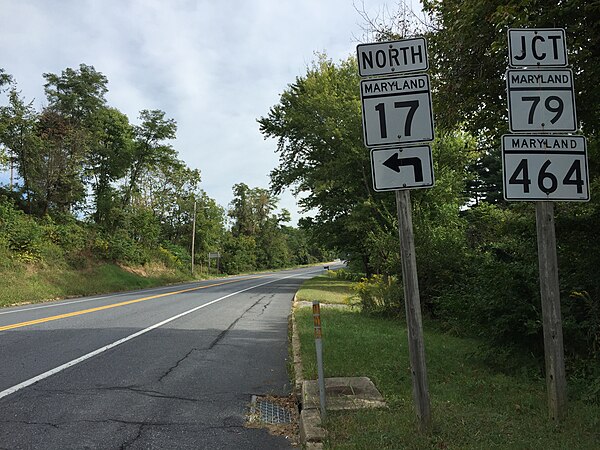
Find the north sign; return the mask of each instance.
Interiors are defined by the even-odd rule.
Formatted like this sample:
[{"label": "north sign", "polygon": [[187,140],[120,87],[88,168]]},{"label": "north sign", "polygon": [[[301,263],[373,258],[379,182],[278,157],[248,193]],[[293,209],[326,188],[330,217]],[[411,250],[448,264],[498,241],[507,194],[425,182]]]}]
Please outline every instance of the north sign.
[{"label": "north sign", "polygon": [[577,125],[573,79],[573,75],[571,69],[540,70],[532,69],[508,70],[506,74],[509,114],[509,127],[512,132],[571,132],[576,131]]},{"label": "north sign", "polygon": [[514,67],[529,67],[533,68],[547,66],[567,66],[567,50],[565,36],[565,30],[560,28],[554,29],[543,28],[543,29],[508,29],[509,55],[509,64]]},{"label": "north sign", "polygon": [[434,130],[429,76],[424,74],[402,77],[393,77],[361,80],[361,96],[364,140],[366,147],[382,147],[403,144],[428,142],[434,140]]},{"label": "north sign", "polygon": [[424,145],[420,146],[384,149],[371,149],[371,161],[374,191],[387,191],[405,189],[427,188],[434,186],[434,179],[431,149],[430,145]]},{"label": "north sign", "polygon": [[509,200],[548,201],[588,201],[590,197],[587,152],[585,137],[573,135],[503,135],[502,140],[502,154],[504,185],[504,199]]},{"label": "north sign", "polygon": [[415,38],[379,43],[361,44],[357,46],[357,57],[359,68],[359,75],[362,77],[387,75],[418,71],[424,71],[428,69],[428,61],[426,43],[425,38]]}]

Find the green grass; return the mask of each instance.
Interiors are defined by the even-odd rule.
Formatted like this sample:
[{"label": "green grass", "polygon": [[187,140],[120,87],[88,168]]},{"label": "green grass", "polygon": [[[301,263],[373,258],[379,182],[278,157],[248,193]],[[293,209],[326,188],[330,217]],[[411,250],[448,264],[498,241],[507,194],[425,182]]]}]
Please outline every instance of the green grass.
[{"label": "green grass", "polygon": [[296,296],[298,301],[309,301],[318,300],[323,303],[342,304],[354,304],[359,301],[354,297],[353,282],[339,279],[333,278],[328,275],[321,275],[305,281]]},{"label": "green grass", "polygon": [[138,274],[113,264],[99,264],[83,269],[76,270],[68,267],[55,265],[51,266],[22,264],[14,261],[10,262],[4,260],[4,264],[0,264],[0,307],[26,303],[34,303],[61,298],[90,295],[109,292],[138,289],[162,285],[182,281],[187,278],[182,274],[175,271],[161,270],[152,270],[144,274]]},{"label": "green grass", "polygon": [[[425,330],[425,339],[429,384],[434,425],[431,432],[423,435],[416,432],[416,420],[413,408],[406,331],[402,323],[396,320],[364,315],[356,311],[325,309],[322,313],[324,359],[326,376],[370,376],[389,404],[387,409],[346,412],[330,412],[326,425],[330,437],[325,448],[346,449],[600,449],[600,406],[570,401],[568,418],[558,427],[548,420],[544,379],[525,375],[511,376],[490,370],[477,356],[478,341],[450,336],[434,330]],[[295,312],[300,335],[305,378],[316,378],[311,308],[300,308]]]}]

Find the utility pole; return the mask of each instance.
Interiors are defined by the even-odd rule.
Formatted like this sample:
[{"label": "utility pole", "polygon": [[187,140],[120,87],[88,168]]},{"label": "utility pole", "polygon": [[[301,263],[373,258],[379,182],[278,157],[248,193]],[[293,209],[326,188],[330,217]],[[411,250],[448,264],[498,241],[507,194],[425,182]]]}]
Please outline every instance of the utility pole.
[{"label": "utility pole", "polygon": [[198,202],[194,201],[194,211],[193,213],[192,232],[191,257],[191,275],[194,276],[194,267],[195,245],[196,223],[196,217],[197,203]]}]

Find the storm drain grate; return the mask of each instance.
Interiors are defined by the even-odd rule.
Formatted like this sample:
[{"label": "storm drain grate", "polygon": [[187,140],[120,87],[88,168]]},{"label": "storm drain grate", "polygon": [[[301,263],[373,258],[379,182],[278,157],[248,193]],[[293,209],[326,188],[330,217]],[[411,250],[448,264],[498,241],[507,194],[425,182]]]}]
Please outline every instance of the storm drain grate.
[{"label": "storm drain grate", "polygon": [[292,411],[288,408],[277,404],[268,400],[253,397],[252,408],[254,413],[259,416],[261,421],[268,424],[288,424],[293,422],[293,416]]}]

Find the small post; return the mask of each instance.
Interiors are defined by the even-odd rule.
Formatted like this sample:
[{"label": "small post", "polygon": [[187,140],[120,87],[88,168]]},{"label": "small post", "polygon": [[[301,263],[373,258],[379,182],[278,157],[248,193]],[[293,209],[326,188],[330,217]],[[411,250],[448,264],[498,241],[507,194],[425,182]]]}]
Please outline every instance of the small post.
[{"label": "small post", "polygon": [[194,276],[194,266],[195,246],[196,223],[196,213],[197,203],[198,202],[194,201],[193,223],[192,235],[191,252],[191,275]]},{"label": "small post", "polygon": [[323,366],[322,347],[322,334],[320,310],[320,305],[319,301],[313,301],[312,305],[313,309],[313,315],[315,338],[316,351],[317,361],[318,379],[320,399],[321,420],[325,420],[326,416],[326,406],[325,383]]},{"label": "small post", "polygon": [[431,412],[425,356],[421,309],[413,231],[410,194],[408,190],[396,190],[396,196],[399,232],[401,247],[401,257],[405,302],[407,328],[412,382],[413,388],[413,398],[415,405],[418,422],[419,431],[424,432],[431,428]]},{"label": "small post", "polygon": [[536,203],[536,215],[537,237],[541,301],[542,309],[544,346],[548,403],[550,417],[557,423],[566,415],[567,406],[566,383],[560,299],[554,218],[554,207],[553,202],[540,201]]}]

